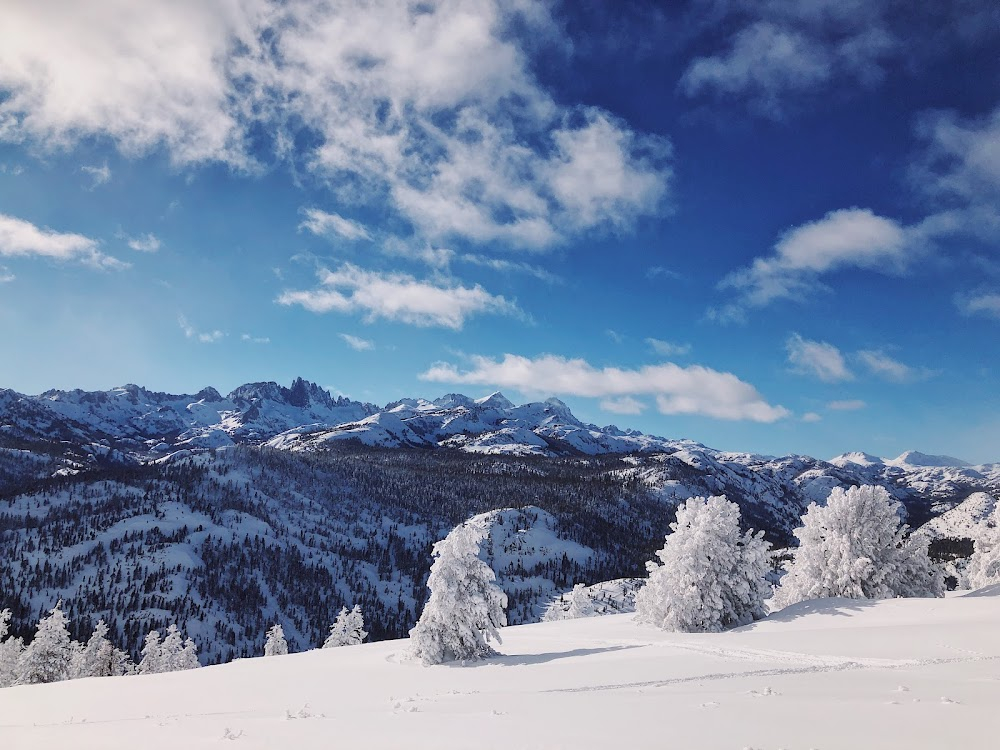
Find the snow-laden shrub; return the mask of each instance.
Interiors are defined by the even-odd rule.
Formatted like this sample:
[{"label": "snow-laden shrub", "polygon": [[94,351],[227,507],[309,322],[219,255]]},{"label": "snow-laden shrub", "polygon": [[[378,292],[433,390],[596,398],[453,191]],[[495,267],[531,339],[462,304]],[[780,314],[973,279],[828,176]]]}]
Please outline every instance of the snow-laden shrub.
[{"label": "snow-laden shrub", "polygon": [[364,618],[359,605],[355,605],[350,611],[343,607],[331,627],[330,632],[322,647],[329,648],[356,645],[360,645],[369,634],[364,629]]},{"label": "snow-laden shrub", "polygon": [[763,539],[763,532],[740,532],[740,508],[721,495],[707,498],[693,497],[678,506],[676,519],[662,549],[656,553],[661,563],[648,562],[649,580],[635,595],[636,622],[651,624],[666,630],[692,632],[716,632],[750,623],[766,615],[765,602],[772,589],[765,579],[770,567],[770,544]]},{"label": "snow-laden shrub", "polygon": [[152,674],[185,670],[200,667],[197,655],[197,646],[191,638],[184,638],[176,624],[171,624],[161,643],[159,632],[155,630],[146,635],[142,652],[142,658],[138,666],[138,674]]},{"label": "snow-laden shrub", "polygon": [[10,609],[5,609],[0,612],[0,688],[8,687],[14,684],[17,678],[17,665],[24,648],[23,639],[15,637],[8,637],[9,625],[12,614]]},{"label": "snow-laden shrub", "polygon": [[966,577],[969,588],[977,589],[994,584],[1000,583],[1000,510],[996,510],[984,529],[975,542],[974,551],[970,557],[966,571]]},{"label": "snow-laden shrub", "polygon": [[280,624],[275,624],[266,632],[266,641],[264,649],[264,656],[288,655],[288,647],[287,642],[284,636],[283,629]]},{"label": "snow-laden shrub", "polygon": [[410,654],[428,666],[449,661],[480,659],[496,654],[489,644],[491,638],[501,642],[498,629],[506,624],[505,609],[508,596],[497,586],[495,572],[477,556],[485,531],[481,525],[464,522],[433,546],[434,561],[427,584],[431,593],[418,622],[410,632]]},{"label": "snow-laden shrub", "polygon": [[793,532],[800,543],[775,595],[775,605],[783,607],[808,599],[835,597],[862,599],[927,596],[942,596],[944,591],[943,574],[932,563],[927,555],[928,540],[921,535],[908,536],[898,514],[899,505],[883,487],[861,486],[845,490],[839,487],[832,490],[825,505],[811,504],[802,519],[803,525]]}]

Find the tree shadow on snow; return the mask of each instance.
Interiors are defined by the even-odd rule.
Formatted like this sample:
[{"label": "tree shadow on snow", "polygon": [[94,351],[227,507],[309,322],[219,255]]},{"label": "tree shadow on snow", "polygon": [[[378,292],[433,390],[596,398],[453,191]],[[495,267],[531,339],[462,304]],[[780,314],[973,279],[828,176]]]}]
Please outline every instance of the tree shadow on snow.
[{"label": "tree shadow on snow", "polygon": [[550,652],[538,654],[510,655],[511,656],[501,654],[487,660],[468,666],[484,666],[492,664],[503,666],[523,666],[550,662],[560,659],[587,656],[600,653],[612,652],[641,647],[640,645],[615,645],[598,648],[582,648],[559,652]]},{"label": "tree shadow on snow", "polygon": [[775,612],[756,622],[736,629],[729,632],[748,632],[770,623],[783,622],[789,622],[810,615],[828,615],[848,617],[879,604],[879,600],[861,599],[852,599],[838,597],[803,601]]}]

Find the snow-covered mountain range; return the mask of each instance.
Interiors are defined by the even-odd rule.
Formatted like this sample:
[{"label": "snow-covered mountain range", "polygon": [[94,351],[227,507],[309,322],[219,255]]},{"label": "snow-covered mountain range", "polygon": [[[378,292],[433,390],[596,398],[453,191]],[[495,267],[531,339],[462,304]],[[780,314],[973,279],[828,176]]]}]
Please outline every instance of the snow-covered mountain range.
[{"label": "snow-covered mountain range", "polygon": [[190,395],[159,394],[133,385],[99,392],[49,391],[34,397],[0,390],[0,557],[18,562],[0,570],[0,607],[13,607],[16,627],[26,634],[40,613],[62,598],[79,632],[89,632],[85,617],[103,616],[120,644],[134,650],[147,630],[175,620],[201,643],[207,662],[257,652],[266,624],[279,620],[297,649],[316,644],[341,606],[363,605],[374,638],[399,637],[413,624],[423,601],[431,545],[455,524],[477,513],[487,528],[482,556],[494,567],[511,603],[511,623],[536,621],[554,596],[582,584],[644,575],[644,563],[662,543],[677,503],[693,495],[724,494],[740,505],[744,520],[779,546],[788,545],[809,502],[824,500],[833,487],[872,483],[882,485],[903,504],[910,526],[922,526],[937,542],[975,534],[1000,493],[1000,463],[980,466],[911,451],[891,460],[854,452],[825,461],[805,456],[775,457],[719,451],[696,443],[583,423],[558,399],[515,406],[499,392],[478,400],[454,393],[434,400],[404,399],[381,407],[334,396],[299,378],[288,389],[273,383],[247,384],[224,396],[211,387]]}]

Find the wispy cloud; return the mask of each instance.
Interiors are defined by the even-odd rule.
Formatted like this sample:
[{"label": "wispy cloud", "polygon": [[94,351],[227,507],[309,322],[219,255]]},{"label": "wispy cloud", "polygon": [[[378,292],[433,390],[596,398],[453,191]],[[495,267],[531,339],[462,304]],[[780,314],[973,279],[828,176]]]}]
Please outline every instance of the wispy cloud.
[{"label": "wispy cloud", "polygon": [[625,340],[625,336],[619,332],[609,328],[605,330],[605,335],[612,341],[616,344],[622,344]]},{"label": "wispy cloud", "polygon": [[956,306],[965,315],[983,315],[1000,319],[1000,292],[980,292],[968,295],[962,295],[956,298]]},{"label": "wispy cloud", "polygon": [[345,341],[349,347],[356,351],[370,351],[375,349],[375,344],[373,341],[345,333],[339,333],[339,337]]},{"label": "wispy cloud", "polygon": [[304,208],[300,211],[306,217],[299,225],[300,230],[304,229],[316,235],[325,237],[336,236],[348,240],[356,241],[361,240],[371,240],[372,236],[364,225],[356,221],[345,218],[335,213],[331,213],[315,208]]},{"label": "wispy cloud", "polygon": [[608,412],[621,415],[637,415],[642,413],[646,408],[646,404],[630,396],[622,396],[624,397],[602,399],[599,405],[602,410]]},{"label": "wispy cloud", "polygon": [[100,186],[105,184],[111,180],[111,171],[106,162],[100,166],[87,165],[80,167],[81,171],[87,174],[92,178],[92,182],[88,189],[93,190]]},{"label": "wispy cloud", "polygon": [[678,280],[683,279],[683,276],[679,273],[663,266],[654,266],[647,269],[645,277],[651,280],[659,278]]},{"label": "wispy cloud", "polygon": [[244,332],[241,336],[241,341],[248,343],[264,345],[272,343],[269,337],[258,337]]},{"label": "wispy cloud", "polygon": [[837,347],[826,342],[809,340],[796,333],[791,335],[786,342],[788,361],[796,372],[811,375],[825,382],[838,382],[851,380],[855,377],[848,367],[843,355]]},{"label": "wispy cloud", "polygon": [[865,401],[857,399],[850,399],[846,400],[835,400],[828,403],[826,408],[836,411],[853,411],[866,408],[867,405]]},{"label": "wispy cloud", "polygon": [[206,332],[200,332],[191,326],[184,315],[178,315],[178,323],[186,338],[196,340],[201,343],[215,343],[224,338],[226,334],[222,331],[218,329]]},{"label": "wispy cloud", "polygon": [[8,283],[14,281],[16,277],[8,268],[4,266],[0,266],[0,283]]},{"label": "wispy cloud", "polygon": [[558,284],[563,282],[562,278],[538,266],[529,263],[496,258],[492,258],[477,254],[466,253],[458,256],[461,261],[493,270],[502,273],[523,274],[551,284]]},{"label": "wispy cloud", "polygon": [[46,228],[41,228],[27,221],[0,213],[0,256],[17,257],[44,257],[64,261],[78,261],[96,268],[119,270],[129,265],[99,251],[99,243],[95,240],[76,233],[62,233]]},{"label": "wispy cloud", "polygon": [[516,305],[501,296],[491,294],[478,285],[468,287],[448,281],[426,281],[401,273],[381,273],[364,270],[352,264],[346,263],[335,271],[320,269],[319,274],[320,287],[311,290],[285,291],[276,301],[283,305],[299,305],[313,312],[362,313],[369,322],[380,318],[421,326],[438,326],[460,330],[468,317],[480,314],[523,315]]},{"label": "wispy cloud", "polygon": [[905,228],[893,220],[878,216],[868,209],[851,208],[829,212],[822,219],[790,229],[781,236],[770,256],[757,258],[750,267],[730,273],[719,284],[720,289],[737,289],[738,299],[722,308],[710,312],[710,316],[720,320],[741,320],[748,309],[762,307],[780,299],[804,300],[808,293],[824,288],[819,280],[823,274],[844,269],[860,269],[893,274],[904,272],[912,257],[913,251]]},{"label": "wispy cloud", "polygon": [[148,233],[134,237],[125,236],[128,247],[137,252],[153,253],[159,250],[161,246],[161,240],[151,233]]},{"label": "wispy cloud", "polygon": [[692,348],[689,344],[680,344],[649,337],[644,340],[652,351],[657,354],[665,357],[682,356],[688,354]]},{"label": "wispy cloud", "polygon": [[911,366],[903,363],[881,350],[863,350],[856,353],[857,360],[873,374],[885,380],[898,383],[904,383],[928,378],[933,376],[935,372],[927,368]]},{"label": "wispy cloud", "polygon": [[745,420],[770,423],[791,415],[786,408],[769,404],[754,387],[731,374],[700,366],[681,367],[670,363],[631,369],[611,367],[595,368],[583,359],[572,359],[550,354],[530,358],[507,353],[499,360],[478,356],[471,357],[471,369],[463,370],[452,364],[439,362],[419,376],[423,379],[435,382],[496,386],[533,394],[551,394],[611,399],[653,395],[660,413],[701,415],[728,420]]},{"label": "wispy cloud", "polygon": [[807,412],[802,415],[801,421],[807,423],[814,423],[822,421],[822,416],[815,412]]}]

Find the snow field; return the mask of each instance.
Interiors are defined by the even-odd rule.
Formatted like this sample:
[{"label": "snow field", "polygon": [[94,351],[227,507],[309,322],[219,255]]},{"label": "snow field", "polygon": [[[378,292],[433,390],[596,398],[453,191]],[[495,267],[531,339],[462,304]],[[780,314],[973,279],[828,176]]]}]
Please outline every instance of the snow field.
[{"label": "snow field", "polygon": [[329,748],[343,745],[373,748],[633,748],[764,749],[953,748],[993,750],[1000,735],[1000,637],[1000,590],[978,596],[870,601],[832,599],[803,602],[744,628],[720,634],[665,633],[635,624],[627,614],[504,628],[500,657],[476,664],[427,667],[403,660],[408,642],[392,641],[237,662],[188,672],[129,678],[93,679],[7,689],[0,696],[0,734],[5,748],[222,748]]}]

